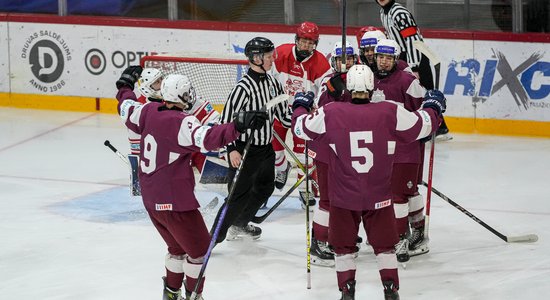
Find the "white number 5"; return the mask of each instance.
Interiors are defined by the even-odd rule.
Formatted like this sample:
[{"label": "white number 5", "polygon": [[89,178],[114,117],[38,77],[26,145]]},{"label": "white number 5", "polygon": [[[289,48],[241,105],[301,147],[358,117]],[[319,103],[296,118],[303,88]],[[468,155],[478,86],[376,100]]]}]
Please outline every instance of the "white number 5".
[{"label": "white number 5", "polygon": [[373,143],[372,131],[360,131],[358,132],[350,132],[350,150],[352,158],[363,158],[356,160],[352,160],[352,167],[359,173],[368,173],[373,165],[373,154],[368,148],[364,147],[360,147],[359,141],[363,141],[365,143]]}]

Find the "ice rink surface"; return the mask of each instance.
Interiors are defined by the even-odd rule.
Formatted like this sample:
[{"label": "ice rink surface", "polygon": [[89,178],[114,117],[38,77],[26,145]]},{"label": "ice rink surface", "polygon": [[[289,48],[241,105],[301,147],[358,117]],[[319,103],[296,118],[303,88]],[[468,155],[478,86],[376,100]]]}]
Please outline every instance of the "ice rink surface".
[{"label": "ice rink surface", "polygon": [[[140,199],[130,198],[127,186],[128,168],[102,144],[107,138],[124,153],[128,149],[125,129],[116,115],[0,108],[0,287],[0,299],[82,300],[161,299],[165,246],[143,210]],[[503,234],[512,236],[533,233],[539,235],[539,241],[531,244],[508,244],[435,195],[432,199],[429,254],[411,258],[406,270],[400,269],[401,299],[546,299],[550,290],[550,139],[537,139],[454,134],[453,141],[436,144],[434,187]],[[206,300],[227,299],[253,300],[276,299],[294,300],[339,298],[334,269],[311,266],[312,290],[306,290],[306,249],[305,214],[295,197],[287,199],[261,226],[263,234],[260,240],[253,242],[225,242],[215,248],[208,265],[204,296]],[[372,249],[363,244],[357,263],[357,299],[383,299],[382,290]],[[216,195],[223,199],[224,188],[198,185],[196,191],[202,205]],[[283,192],[277,191],[269,202],[274,203]],[[213,220],[214,211],[204,215],[208,223]]]}]

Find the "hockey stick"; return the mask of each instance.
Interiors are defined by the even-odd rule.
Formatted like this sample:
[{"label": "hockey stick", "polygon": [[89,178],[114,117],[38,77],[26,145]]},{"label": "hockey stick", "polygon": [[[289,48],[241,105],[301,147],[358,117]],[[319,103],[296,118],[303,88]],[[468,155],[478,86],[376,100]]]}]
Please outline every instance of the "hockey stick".
[{"label": "hockey stick", "polygon": [[[207,252],[204,256],[204,260],[199,274],[197,278],[197,282],[192,293],[191,298],[197,300],[198,298],[198,290],[203,278],[212,250],[216,244],[217,239],[219,234],[228,209],[237,185],[240,173],[242,169],[253,139],[253,135],[251,134],[246,143],[243,152],[240,163],[233,178],[232,184],[226,202],[216,223]],[[264,111],[268,111],[276,105],[285,101],[288,101],[289,97],[287,94],[282,94],[268,101],[261,110]]]},{"label": "hockey stick", "polygon": [[342,52],[342,57],[340,73],[341,72],[343,73],[346,72],[346,57],[347,53],[346,40],[346,0],[342,0],[342,48],[341,46]]},{"label": "hockey stick", "polygon": [[130,166],[130,165],[127,158],[121,153],[111,144],[109,140],[105,140],[104,145],[106,146],[111,150],[122,160],[126,163],[126,165]]},{"label": "hockey stick", "polygon": [[[305,166],[301,163],[296,155],[277,133],[276,131],[273,131],[275,137],[279,142],[285,149],[293,159],[298,167],[301,169],[304,174],[307,173],[306,170]],[[311,178],[310,179],[311,181],[317,190],[320,191],[320,189],[317,182]],[[305,155],[309,155],[306,152]]]},{"label": "hockey stick", "polygon": [[[307,264],[306,263],[307,271],[307,289],[311,289],[311,263],[310,248],[311,244],[310,229],[309,202],[310,204],[309,197],[309,179],[310,175],[306,172],[306,210],[306,242]],[[307,141],[303,141],[305,142],[305,162],[306,166],[309,166],[308,162],[309,158],[308,151],[308,145]]]},{"label": "hockey stick", "polygon": [[[434,160],[435,150],[435,146],[436,130],[431,135],[431,145],[429,161],[428,176],[427,193],[426,198],[425,217],[424,236],[427,241],[429,241],[429,229],[431,201],[432,182],[433,174]],[[435,80],[434,85],[435,89],[439,89],[440,65],[441,61],[437,55],[422,41],[417,40],[412,42],[415,48],[427,57],[434,66],[435,74]]]},{"label": "hockey stick", "polygon": [[[305,176],[297,180],[297,181],[276,203],[264,214],[260,216],[256,216],[250,221],[256,224],[260,224],[261,223],[279,207],[290,195],[293,191],[299,187],[301,183],[305,180],[307,176]],[[311,173],[307,175],[310,175],[315,170],[316,166],[314,166],[310,169]]]},{"label": "hockey stick", "polygon": [[[481,220],[464,208],[433,187],[432,188],[433,192],[437,195],[442,199],[453,206],[476,222],[484,227],[504,241],[508,243],[518,243],[523,242],[530,243],[538,241],[538,236],[535,234],[530,234],[518,236],[508,236],[504,235],[493,228]],[[424,180],[422,183],[425,186],[429,186]]]},{"label": "hockey stick", "polygon": [[414,40],[413,43],[414,47],[428,58],[433,65],[434,66],[435,74],[435,80],[434,85],[436,89],[439,89],[440,71],[441,61],[439,57],[422,41],[418,40]]}]

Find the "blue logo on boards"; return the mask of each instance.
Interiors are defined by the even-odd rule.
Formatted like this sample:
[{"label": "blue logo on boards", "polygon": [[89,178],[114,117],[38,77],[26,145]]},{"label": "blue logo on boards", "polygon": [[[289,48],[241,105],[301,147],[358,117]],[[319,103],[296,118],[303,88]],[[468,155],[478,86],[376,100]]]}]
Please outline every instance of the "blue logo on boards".
[{"label": "blue logo on boards", "polygon": [[[493,49],[496,59],[491,59],[481,62],[475,59],[467,59],[458,62],[454,61],[449,64],[445,85],[443,90],[444,94],[450,95],[454,95],[458,85],[463,87],[463,96],[469,96],[473,97],[474,102],[483,102],[500,90],[505,87],[509,90],[519,108],[527,109],[531,106],[530,101],[535,100],[548,99],[550,92],[550,84],[543,84],[550,80],[550,62],[541,60],[544,54],[540,53],[533,53],[524,61],[515,67],[511,65],[505,55],[500,51]],[[501,79],[495,82],[497,71]],[[480,73],[483,66],[483,74]]]}]

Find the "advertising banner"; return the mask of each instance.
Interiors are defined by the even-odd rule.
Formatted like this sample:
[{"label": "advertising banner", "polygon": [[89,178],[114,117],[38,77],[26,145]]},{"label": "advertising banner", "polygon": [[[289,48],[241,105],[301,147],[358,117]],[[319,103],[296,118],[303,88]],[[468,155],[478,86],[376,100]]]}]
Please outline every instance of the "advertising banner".
[{"label": "advertising banner", "polygon": [[[9,22],[10,35],[9,50],[0,52],[0,62],[3,66],[0,74],[0,92],[11,89],[12,93],[113,98],[116,92],[114,83],[127,65],[139,64],[140,58],[146,55],[172,53],[201,53],[232,55],[243,53],[246,42],[256,36],[264,36],[270,39],[277,45],[294,42],[294,33],[228,31],[143,27],[103,26],[16,22]],[[427,39],[426,44],[441,58],[440,88],[448,98],[447,116],[475,118],[546,121],[550,120],[550,43],[540,43],[438,39]],[[342,40],[340,35],[321,35],[318,50],[326,54],[330,53],[335,42]],[[7,34],[5,23],[0,23],[0,38],[3,42],[0,47],[6,47]],[[355,36],[348,36],[349,41],[356,45]],[[5,53],[9,53],[9,68],[3,67],[8,64]],[[11,83],[6,72],[11,69]]]}]

